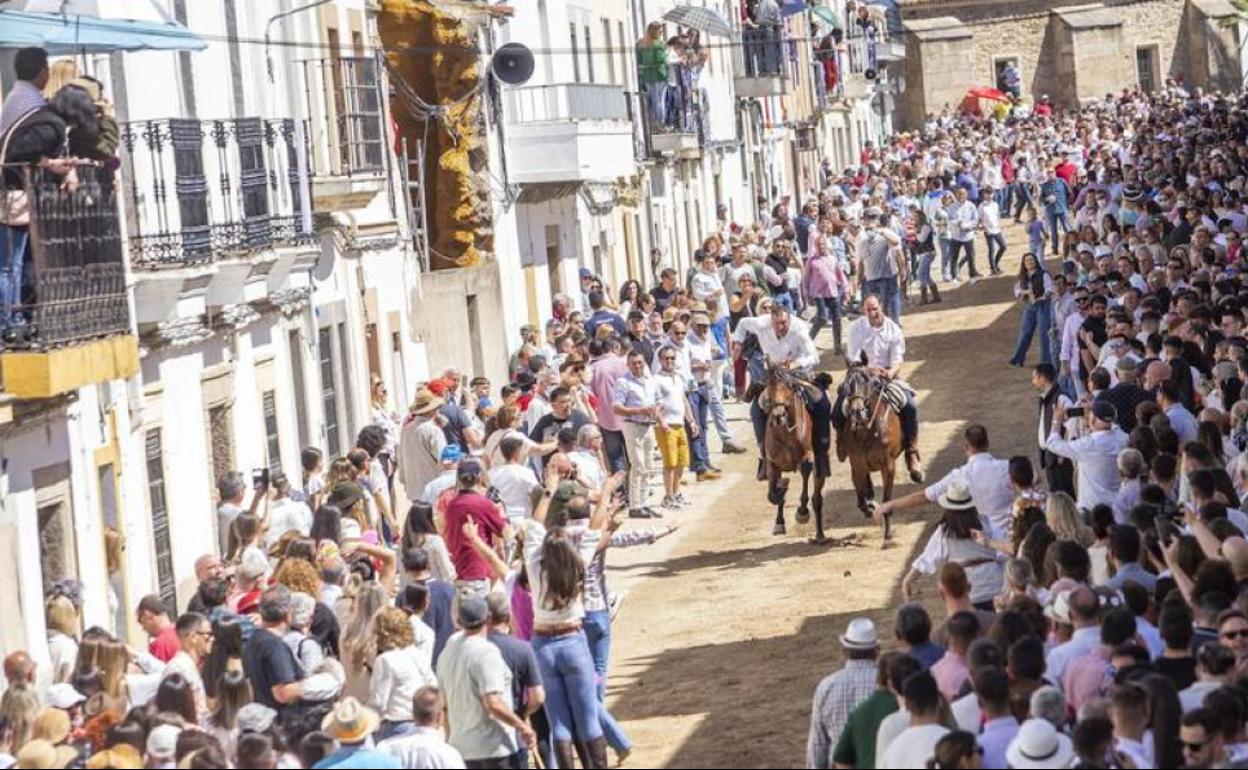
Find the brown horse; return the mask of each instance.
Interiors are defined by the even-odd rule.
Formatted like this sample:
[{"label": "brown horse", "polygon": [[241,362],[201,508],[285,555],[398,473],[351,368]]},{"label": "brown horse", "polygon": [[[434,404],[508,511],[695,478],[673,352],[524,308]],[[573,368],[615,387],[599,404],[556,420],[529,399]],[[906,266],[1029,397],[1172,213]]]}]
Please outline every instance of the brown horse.
[{"label": "brown horse", "polygon": [[[772,368],[767,371],[764,390],[759,399],[759,405],[767,419],[764,441],[764,451],[768,484],[768,500],[777,507],[773,535],[782,535],[786,533],[784,505],[789,482],[784,473],[799,471],[802,478],[802,491],[795,519],[800,525],[810,520],[809,504],[811,500],[809,481],[815,467],[812,450],[813,438],[812,419],[799,390],[812,387],[802,380],[802,375],[790,369]],[[822,491],[825,477],[816,472],[813,499],[816,521],[816,534],[812,541],[818,543],[826,542],[823,526],[823,508]]]},{"label": "brown horse", "polygon": [[[845,420],[837,438],[838,456],[842,462],[848,457],[859,509],[869,518],[874,512],[874,489],[871,474],[878,472],[883,477],[883,501],[891,501],[896,473],[896,460],[903,452],[902,429],[899,415],[887,404],[883,394],[885,381],[871,376],[865,366],[851,363],[840,389]],[[892,537],[889,519],[885,516],[884,527],[884,538]]]}]

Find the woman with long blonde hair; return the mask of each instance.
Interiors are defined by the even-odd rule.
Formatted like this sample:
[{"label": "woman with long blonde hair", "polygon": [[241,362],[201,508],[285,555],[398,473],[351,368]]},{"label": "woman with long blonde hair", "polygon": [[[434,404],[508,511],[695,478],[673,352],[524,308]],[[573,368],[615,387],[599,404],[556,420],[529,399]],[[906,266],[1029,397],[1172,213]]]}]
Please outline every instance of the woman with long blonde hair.
[{"label": "woman with long blonde hair", "polygon": [[54,595],[45,603],[45,624],[48,631],[48,644],[52,670],[52,683],[68,682],[73,673],[78,655],[79,645],[77,639],[79,631],[79,618],[77,609],[69,598],[63,595]]},{"label": "woman with long blonde hair", "polygon": [[43,91],[45,97],[50,98],[64,86],[81,75],[76,61],[70,57],[53,60],[49,65],[49,76]]},{"label": "woman with long blonde hair", "polygon": [[377,655],[376,641],[372,626],[374,616],[391,602],[386,590],[377,581],[368,581],[361,586],[354,600],[349,619],[342,632],[343,646],[343,661],[347,676],[344,694],[353,696],[362,702],[368,702],[370,682],[374,662]]},{"label": "woman with long blonde hair", "polygon": [[1058,540],[1073,540],[1086,548],[1095,542],[1095,537],[1090,527],[1082,522],[1075,502],[1067,493],[1058,491],[1048,497],[1046,508],[1046,522]]}]

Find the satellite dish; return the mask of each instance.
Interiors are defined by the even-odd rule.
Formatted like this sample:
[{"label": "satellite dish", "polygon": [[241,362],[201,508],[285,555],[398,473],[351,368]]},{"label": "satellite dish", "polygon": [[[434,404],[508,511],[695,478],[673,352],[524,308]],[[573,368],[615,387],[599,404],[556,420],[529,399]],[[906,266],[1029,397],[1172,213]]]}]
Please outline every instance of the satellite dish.
[{"label": "satellite dish", "polygon": [[491,60],[490,68],[494,75],[503,83],[515,86],[522,85],[532,77],[535,69],[535,60],[533,54],[529,48],[522,44],[513,42],[503,45],[496,51]]}]

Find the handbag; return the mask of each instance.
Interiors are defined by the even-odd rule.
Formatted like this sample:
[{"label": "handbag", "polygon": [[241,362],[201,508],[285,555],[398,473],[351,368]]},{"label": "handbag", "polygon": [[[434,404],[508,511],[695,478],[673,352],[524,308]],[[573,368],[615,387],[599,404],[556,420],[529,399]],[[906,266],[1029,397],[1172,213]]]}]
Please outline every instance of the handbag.
[{"label": "handbag", "polygon": [[[0,224],[8,226],[28,226],[30,222],[30,202],[28,192],[23,188],[11,189],[3,188],[3,173],[0,171]],[[3,142],[0,146],[0,169],[6,157],[10,139],[17,129],[25,120],[39,110],[36,108],[25,113],[13,124],[5,135]]]}]

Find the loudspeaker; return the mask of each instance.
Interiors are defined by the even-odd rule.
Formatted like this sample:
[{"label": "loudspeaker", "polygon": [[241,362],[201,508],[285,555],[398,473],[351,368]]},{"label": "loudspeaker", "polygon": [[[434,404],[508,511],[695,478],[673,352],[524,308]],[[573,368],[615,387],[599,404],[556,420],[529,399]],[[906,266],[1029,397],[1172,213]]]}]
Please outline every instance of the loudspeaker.
[{"label": "loudspeaker", "polygon": [[863,75],[865,79],[872,81],[876,80],[877,76],[877,71],[871,68],[864,69]]},{"label": "loudspeaker", "polygon": [[503,45],[496,51],[491,60],[490,68],[494,75],[503,83],[515,86],[524,84],[531,78],[535,69],[535,59],[530,49],[522,44],[513,42]]}]

